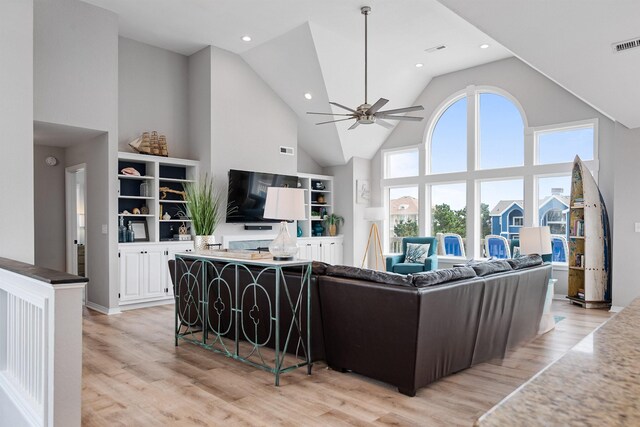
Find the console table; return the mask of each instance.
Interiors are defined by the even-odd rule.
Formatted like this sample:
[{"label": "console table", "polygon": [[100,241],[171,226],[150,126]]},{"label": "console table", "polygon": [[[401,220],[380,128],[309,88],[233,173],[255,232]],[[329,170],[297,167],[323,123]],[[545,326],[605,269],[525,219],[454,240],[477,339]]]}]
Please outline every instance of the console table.
[{"label": "console table", "polygon": [[[310,290],[311,260],[277,261],[261,259],[252,260],[223,257],[202,251],[195,253],[180,253],[175,255],[175,346],[181,340],[193,343],[207,349],[275,374],[275,386],[279,385],[280,374],[307,365],[307,373],[311,375],[311,294]],[[286,349],[295,346],[295,361],[285,365]],[[262,350],[268,346],[273,347],[275,354],[274,360],[265,357]],[[281,309],[290,309],[291,319],[283,323]],[[286,280],[294,275],[300,280],[298,289]],[[241,340],[249,344],[241,346]],[[288,307],[281,307],[283,303]]]}]

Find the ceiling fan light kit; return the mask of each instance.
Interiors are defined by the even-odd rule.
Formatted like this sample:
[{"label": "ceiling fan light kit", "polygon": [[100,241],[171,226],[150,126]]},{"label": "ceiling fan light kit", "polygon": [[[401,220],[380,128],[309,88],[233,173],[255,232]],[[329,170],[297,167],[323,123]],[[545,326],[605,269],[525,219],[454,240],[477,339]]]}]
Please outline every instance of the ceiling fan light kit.
[{"label": "ceiling fan light kit", "polygon": [[362,6],[361,11],[365,19],[365,32],[364,79],[365,99],[364,103],[353,109],[335,102],[330,102],[330,104],[349,112],[349,114],[343,114],[307,112],[307,114],[317,115],[338,116],[343,116],[347,117],[333,120],[316,123],[317,125],[340,122],[355,119],[355,122],[347,129],[351,130],[361,125],[376,124],[389,129],[394,125],[384,120],[413,121],[421,121],[424,117],[420,117],[396,115],[414,111],[419,111],[424,109],[422,105],[383,111],[379,110],[390,101],[382,97],[372,105],[368,103],[368,55],[367,51],[368,45],[368,35],[367,20],[368,16],[371,12],[371,7],[367,6]]}]

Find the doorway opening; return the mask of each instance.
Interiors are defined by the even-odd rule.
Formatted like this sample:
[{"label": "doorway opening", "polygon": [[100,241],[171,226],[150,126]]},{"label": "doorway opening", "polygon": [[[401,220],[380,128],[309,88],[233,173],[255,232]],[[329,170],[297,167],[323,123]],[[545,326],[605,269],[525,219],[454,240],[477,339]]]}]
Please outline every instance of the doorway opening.
[{"label": "doorway opening", "polygon": [[86,163],[70,166],[65,169],[66,224],[67,236],[66,234],[67,262],[66,271],[71,274],[87,277],[86,256],[86,174]]}]

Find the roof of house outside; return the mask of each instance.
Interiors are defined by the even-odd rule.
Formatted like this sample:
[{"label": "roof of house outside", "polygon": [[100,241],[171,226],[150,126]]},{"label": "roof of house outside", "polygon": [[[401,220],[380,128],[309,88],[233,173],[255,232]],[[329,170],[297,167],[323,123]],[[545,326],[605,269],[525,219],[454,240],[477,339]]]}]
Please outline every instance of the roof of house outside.
[{"label": "roof of house outside", "polygon": [[[518,205],[519,209],[523,209],[523,200],[502,200],[490,211],[490,216],[500,216],[514,204]],[[539,209],[553,199],[556,199],[566,206],[568,209],[570,201],[569,196],[561,195],[551,195],[539,200]]]},{"label": "roof of house outside", "polygon": [[409,196],[403,196],[396,199],[390,200],[390,215],[418,215],[418,201],[416,198]]}]

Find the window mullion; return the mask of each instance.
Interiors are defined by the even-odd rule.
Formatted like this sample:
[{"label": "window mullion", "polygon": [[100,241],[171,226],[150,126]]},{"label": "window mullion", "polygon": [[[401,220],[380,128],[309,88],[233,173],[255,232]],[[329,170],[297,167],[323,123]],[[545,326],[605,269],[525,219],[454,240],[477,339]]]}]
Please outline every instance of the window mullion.
[{"label": "window mullion", "polygon": [[[480,237],[479,227],[480,221],[479,205],[477,202],[477,187],[475,179],[467,179],[466,197],[466,201],[467,255],[471,259],[480,257],[479,247]],[[474,177],[477,166],[477,136],[478,132],[477,111],[478,101],[475,86],[469,86],[467,89],[467,171],[471,177]]]}]

